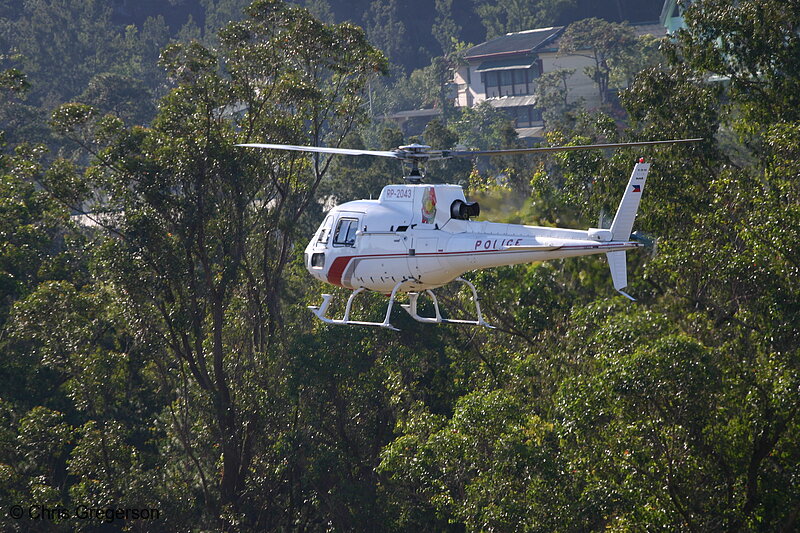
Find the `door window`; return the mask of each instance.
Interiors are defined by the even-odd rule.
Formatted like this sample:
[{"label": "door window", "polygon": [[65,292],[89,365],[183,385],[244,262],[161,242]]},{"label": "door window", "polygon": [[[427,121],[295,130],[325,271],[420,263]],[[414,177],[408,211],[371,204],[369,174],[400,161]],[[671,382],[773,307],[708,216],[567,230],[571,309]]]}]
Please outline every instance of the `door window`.
[{"label": "door window", "polygon": [[340,218],[335,231],[333,243],[336,246],[353,246],[355,242],[356,234],[358,227],[358,219],[354,218]]}]

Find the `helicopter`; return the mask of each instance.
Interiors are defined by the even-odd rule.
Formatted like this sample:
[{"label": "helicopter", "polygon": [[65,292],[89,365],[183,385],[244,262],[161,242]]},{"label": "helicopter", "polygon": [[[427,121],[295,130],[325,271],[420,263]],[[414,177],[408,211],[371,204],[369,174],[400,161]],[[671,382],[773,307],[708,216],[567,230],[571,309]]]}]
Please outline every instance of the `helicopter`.
[{"label": "helicopter", "polygon": [[[567,229],[470,220],[480,214],[480,204],[468,201],[460,184],[424,184],[420,166],[427,162],[454,158],[626,147],[695,142],[703,139],[676,139],[623,143],[489,150],[434,150],[424,144],[411,144],[387,151],[292,145],[251,143],[236,145],[243,147],[345,155],[386,157],[397,159],[412,166],[403,184],[385,185],[377,200],[359,200],[343,203],[330,210],[305,249],[304,264],[311,275],[319,281],[353,290],[346,303],[343,319],[336,319],[326,316],[334,295],[325,293],[321,305],[308,308],[326,324],[376,326],[399,331],[389,321],[398,294],[407,293],[409,302],[400,306],[419,323],[464,324],[491,327],[484,319],[476,286],[461,275],[474,270],[587,255],[606,254],[614,289],[631,300],[636,300],[623,290],[627,287],[626,251],[645,246],[630,237],[650,166],[642,157],[635,164],[610,228]],[[476,319],[443,318],[434,290],[452,282],[464,283],[470,290],[475,307]],[[365,291],[373,291],[389,296],[387,310],[382,322],[352,320],[351,314],[354,298]],[[433,302],[433,316],[419,315],[418,299],[424,292]]]}]

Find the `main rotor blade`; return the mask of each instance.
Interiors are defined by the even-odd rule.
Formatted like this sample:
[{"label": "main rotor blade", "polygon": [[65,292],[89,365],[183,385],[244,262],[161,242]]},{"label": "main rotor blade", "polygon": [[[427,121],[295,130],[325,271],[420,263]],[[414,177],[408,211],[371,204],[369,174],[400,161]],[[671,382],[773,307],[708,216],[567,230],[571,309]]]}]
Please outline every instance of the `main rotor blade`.
[{"label": "main rotor blade", "polygon": [[598,149],[613,148],[633,146],[643,146],[661,144],[670,144],[696,142],[703,140],[702,138],[694,138],[690,139],[683,139],[619,143],[548,147],[510,149],[490,150],[458,151],[443,151],[443,157],[472,157],[486,155],[505,155],[544,152],[573,151],[577,150]]},{"label": "main rotor blade", "polygon": [[398,158],[398,153],[391,151],[379,151],[322,147],[300,146],[293,145],[267,144],[252,143],[248,144],[237,144],[236,146],[259,148],[285,150],[309,152],[338,154],[347,155],[368,155],[385,157]]}]

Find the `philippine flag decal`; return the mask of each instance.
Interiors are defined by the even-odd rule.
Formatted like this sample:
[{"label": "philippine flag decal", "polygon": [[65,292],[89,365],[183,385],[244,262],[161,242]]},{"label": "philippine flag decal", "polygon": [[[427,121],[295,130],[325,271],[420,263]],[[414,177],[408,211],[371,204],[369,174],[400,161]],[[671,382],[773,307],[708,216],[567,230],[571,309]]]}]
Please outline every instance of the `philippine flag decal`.
[{"label": "philippine flag decal", "polygon": [[632,186],[633,188],[632,192],[636,193],[640,193],[641,191],[641,186],[637,184],[633,184]]}]

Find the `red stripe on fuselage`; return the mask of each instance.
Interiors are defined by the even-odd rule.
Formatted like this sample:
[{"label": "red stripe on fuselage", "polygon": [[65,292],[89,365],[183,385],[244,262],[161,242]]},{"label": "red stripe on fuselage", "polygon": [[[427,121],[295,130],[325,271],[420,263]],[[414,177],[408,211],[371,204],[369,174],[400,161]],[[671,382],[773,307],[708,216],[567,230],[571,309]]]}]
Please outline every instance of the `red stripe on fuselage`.
[{"label": "red stripe on fuselage", "polygon": [[332,264],[328,272],[328,282],[335,285],[342,286],[341,280],[345,269],[354,256],[346,256],[342,257],[337,257]]},{"label": "red stripe on fuselage", "polygon": [[[463,255],[467,256],[477,254],[492,254],[505,255],[534,252],[537,250],[499,250],[491,249],[489,250],[469,250],[453,252],[447,252],[419,253],[414,256],[410,256],[406,253],[398,254],[370,254],[351,256],[345,256],[337,257],[333,262],[328,272],[328,282],[335,285],[342,286],[342,275],[352,259],[372,259],[394,257],[409,257],[456,256]],[[548,247],[542,250],[543,252],[550,251],[576,249],[596,249],[610,247],[618,247],[633,244],[638,248],[638,243],[627,242],[629,243],[606,243],[579,245],[566,245],[555,247]]]}]

